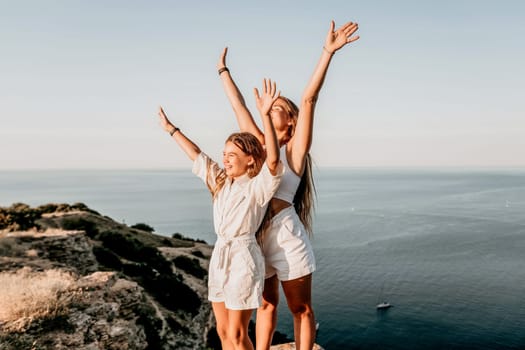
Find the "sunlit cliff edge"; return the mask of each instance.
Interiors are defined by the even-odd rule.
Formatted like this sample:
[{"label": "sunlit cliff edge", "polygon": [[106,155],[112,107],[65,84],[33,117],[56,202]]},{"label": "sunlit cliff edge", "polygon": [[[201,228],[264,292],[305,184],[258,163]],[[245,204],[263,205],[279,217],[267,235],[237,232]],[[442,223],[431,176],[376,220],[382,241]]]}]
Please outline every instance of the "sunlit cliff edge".
[{"label": "sunlit cliff edge", "polygon": [[[220,349],[210,305],[206,299],[207,287],[207,272],[212,246],[203,241],[188,239],[177,233],[170,237],[157,234],[146,224],[124,225],[81,204],[49,204],[34,208],[19,203],[7,208],[0,207],[0,350],[19,349]],[[272,346],[272,350],[294,349],[293,343]],[[275,335],[277,343],[291,341],[280,334]]]}]

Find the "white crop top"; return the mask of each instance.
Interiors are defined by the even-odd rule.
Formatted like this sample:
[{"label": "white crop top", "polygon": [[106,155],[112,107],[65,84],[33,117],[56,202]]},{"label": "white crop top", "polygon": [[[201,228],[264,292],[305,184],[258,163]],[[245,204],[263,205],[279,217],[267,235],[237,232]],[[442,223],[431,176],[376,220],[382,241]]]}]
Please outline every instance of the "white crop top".
[{"label": "white crop top", "polygon": [[299,186],[301,179],[297,174],[290,169],[287,158],[286,151],[286,144],[280,150],[280,159],[283,165],[284,165],[285,171],[281,179],[281,182],[276,192],[273,197],[280,199],[293,204],[293,200]]}]

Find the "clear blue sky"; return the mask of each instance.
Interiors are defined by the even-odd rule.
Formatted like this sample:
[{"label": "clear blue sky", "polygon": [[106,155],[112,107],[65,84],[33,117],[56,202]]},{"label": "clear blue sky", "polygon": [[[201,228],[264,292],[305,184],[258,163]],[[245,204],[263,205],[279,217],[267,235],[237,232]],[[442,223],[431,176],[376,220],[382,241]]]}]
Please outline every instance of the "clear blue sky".
[{"label": "clear blue sky", "polygon": [[171,118],[210,155],[220,157],[224,140],[237,126],[216,72],[216,63],[223,46],[229,46],[228,65],[254,112],[252,89],[266,76],[276,80],[283,94],[295,100],[299,99],[321,52],[331,18],[339,25],[350,20],[358,22],[361,39],[335,54],[318,104],[312,152],[317,166],[409,166],[414,167],[471,166],[504,167],[525,166],[525,1],[350,1],[82,1],[74,0],[52,1],[0,1],[0,169],[53,168],[190,168],[190,162],[159,126],[156,115],[157,107],[162,104]]}]

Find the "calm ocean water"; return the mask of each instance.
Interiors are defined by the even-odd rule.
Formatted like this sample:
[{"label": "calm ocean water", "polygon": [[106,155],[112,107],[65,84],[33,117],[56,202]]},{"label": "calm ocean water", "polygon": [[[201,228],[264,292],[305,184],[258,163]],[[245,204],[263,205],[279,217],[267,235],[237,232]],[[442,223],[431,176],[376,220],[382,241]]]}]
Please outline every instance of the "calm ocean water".
[{"label": "calm ocean water", "polygon": [[[317,341],[328,350],[337,349],[525,349],[525,170],[375,170],[353,169],[338,170],[320,168],[315,173],[318,195],[313,242],[319,267],[314,276],[314,306],[320,327]],[[154,227],[158,233],[169,235],[176,232],[213,243],[215,238],[212,227],[210,198],[203,184],[188,171],[0,171],[0,207],[17,202],[38,205],[50,202],[82,202],[103,214],[129,224],[144,222]],[[279,330],[291,336],[293,332],[292,321],[282,297],[279,313]],[[395,306],[385,312],[377,312],[374,305],[385,299]]]}]

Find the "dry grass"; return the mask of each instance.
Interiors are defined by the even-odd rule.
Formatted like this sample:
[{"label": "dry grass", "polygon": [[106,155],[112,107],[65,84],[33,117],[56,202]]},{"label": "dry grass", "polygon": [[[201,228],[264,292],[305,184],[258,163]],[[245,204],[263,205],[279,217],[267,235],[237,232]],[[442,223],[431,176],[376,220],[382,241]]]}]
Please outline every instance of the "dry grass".
[{"label": "dry grass", "polygon": [[23,268],[15,272],[4,272],[0,273],[0,328],[12,331],[23,331],[33,320],[55,317],[65,312],[66,308],[72,297],[66,292],[74,286],[75,279],[71,274],[58,270],[47,270],[43,272],[34,272],[28,268]]}]

